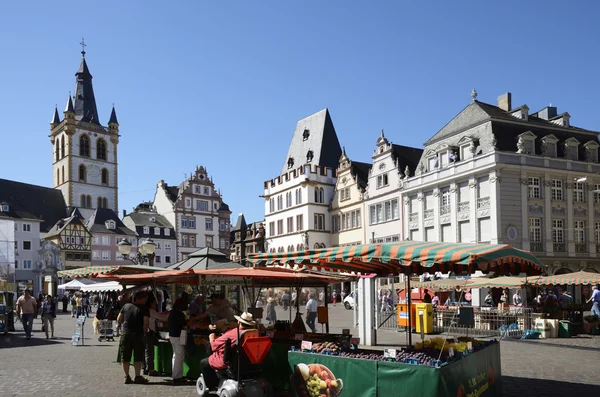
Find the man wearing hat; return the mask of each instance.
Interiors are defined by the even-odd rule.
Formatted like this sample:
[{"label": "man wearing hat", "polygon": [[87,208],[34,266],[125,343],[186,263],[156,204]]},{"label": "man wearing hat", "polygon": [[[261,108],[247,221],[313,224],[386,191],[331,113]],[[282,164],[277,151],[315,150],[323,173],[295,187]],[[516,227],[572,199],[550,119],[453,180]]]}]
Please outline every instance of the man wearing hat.
[{"label": "man wearing hat", "polygon": [[226,339],[230,339],[232,346],[237,343],[238,334],[246,330],[255,328],[256,324],[251,313],[243,312],[240,317],[236,315],[234,316],[238,323],[238,327],[227,331],[221,336],[217,338],[215,334],[211,333],[209,337],[212,353],[208,358],[201,360],[200,365],[200,371],[202,372],[206,386],[210,390],[215,389],[218,385],[218,379],[216,373],[217,370],[223,370],[227,368],[224,357],[224,352]]}]

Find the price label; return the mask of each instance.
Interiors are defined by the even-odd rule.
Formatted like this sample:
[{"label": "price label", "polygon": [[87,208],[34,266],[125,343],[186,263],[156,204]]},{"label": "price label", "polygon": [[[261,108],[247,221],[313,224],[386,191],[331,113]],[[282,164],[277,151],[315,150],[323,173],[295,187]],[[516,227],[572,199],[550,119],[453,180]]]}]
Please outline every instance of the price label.
[{"label": "price label", "polygon": [[451,346],[449,349],[449,355],[450,357],[454,357],[454,350]]},{"label": "price label", "polygon": [[301,349],[304,350],[312,350],[312,347],[313,343],[309,341],[302,341],[301,345]]},{"label": "price label", "polygon": [[397,351],[395,350],[397,349],[384,349],[384,358],[396,358]]},{"label": "price label", "polygon": [[360,343],[360,338],[351,338],[351,340],[350,340],[353,345],[357,345],[357,347]]},{"label": "price label", "polygon": [[274,332],[272,331],[267,331],[266,334],[269,338],[273,338],[274,334]]},{"label": "price label", "polygon": [[304,336],[304,335],[300,333],[296,333],[294,338],[295,340],[302,341]]}]

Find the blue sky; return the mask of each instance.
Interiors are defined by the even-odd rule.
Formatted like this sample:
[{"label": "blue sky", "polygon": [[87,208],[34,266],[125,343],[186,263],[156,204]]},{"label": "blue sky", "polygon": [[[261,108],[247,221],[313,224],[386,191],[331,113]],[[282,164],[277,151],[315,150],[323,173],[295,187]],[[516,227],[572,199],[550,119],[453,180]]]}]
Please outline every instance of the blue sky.
[{"label": "blue sky", "polygon": [[198,165],[205,165],[232,210],[232,223],[241,211],[249,222],[263,218],[264,204],[260,196],[264,181],[279,175],[296,121],[328,106],[341,143],[351,158],[368,162],[381,128],[392,142],[419,147],[469,102],[471,89],[476,87],[481,101],[495,103],[498,95],[510,90],[514,107],[526,103],[533,112],[551,103],[572,116],[572,125],[600,130],[598,65],[599,7],[595,2],[521,1],[424,1],[420,2],[382,1],[197,1],[161,2],[153,1],[3,2],[0,6],[0,107],[3,120],[0,163],[0,177],[51,187],[52,174],[49,124],[55,103],[62,112],[69,92],[74,90],[82,35],[88,45],[86,58],[92,74],[99,113],[104,124],[108,122],[111,106],[115,102],[122,135],[119,148],[120,209],[130,210],[140,201],[152,199],[158,179],[176,185]]}]

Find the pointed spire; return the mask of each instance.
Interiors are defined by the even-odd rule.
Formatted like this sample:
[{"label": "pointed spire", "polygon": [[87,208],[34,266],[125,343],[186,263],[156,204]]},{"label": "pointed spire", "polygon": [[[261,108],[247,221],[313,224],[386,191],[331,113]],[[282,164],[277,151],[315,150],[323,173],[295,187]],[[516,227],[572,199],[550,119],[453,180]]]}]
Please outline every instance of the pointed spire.
[{"label": "pointed spire", "polygon": [[379,146],[384,144],[388,144],[389,142],[385,136],[384,134],[384,130],[382,129],[380,133],[380,137],[378,139],[376,143],[378,147]]},{"label": "pointed spire", "polygon": [[57,108],[56,104],[54,114],[52,119],[51,124],[59,124],[61,122],[60,119],[59,114]]},{"label": "pointed spire", "polygon": [[115,109],[113,103],[113,105],[109,121],[108,123],[111,124],[119,124],[117,118]]},{"label": "pointed spire", "polygon": [[68,97],[68,101],[66,106],[64,112],[74,112],[74,109],[73,102],[70,94]]},{"label": "pointed spire", "polygon": [[384,129],[381,129],[380,138],[383,138],[381,139],[385,138],[384,131]]},{"label": "pointed spire", "polygon": [[84,121],[96,124],[100,124],[97,109],[92,83],[92,76],[87,65],[85,57],[85,45],[82,39],[82,57],[79,69],[76,74],[76,86],[74,108],[76,120]]}]

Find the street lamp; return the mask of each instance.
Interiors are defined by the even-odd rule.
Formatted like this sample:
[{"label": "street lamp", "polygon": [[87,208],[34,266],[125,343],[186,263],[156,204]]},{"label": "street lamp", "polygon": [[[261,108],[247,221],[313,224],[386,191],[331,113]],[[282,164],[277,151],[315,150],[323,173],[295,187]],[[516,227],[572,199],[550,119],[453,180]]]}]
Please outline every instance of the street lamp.
[{"label": "street lamp", "polygon": [[124,238],[117,244],[119,252],[124,258],[129,260],[135,264],[139,265],[144,263],[147,258],[150,266],[153,266],[152,260],[156,248],[156,244],[149,237],[139,245],[137,254],[133,259],[129,256],[132,249],[132,244]]},{"label": "street lamp", "polygon": [[304,247],[305,245],[305,250],[309,250],[310,249],[309,244],[309,236],[308,231],[305,231],[302,235],[303,239]]}]

